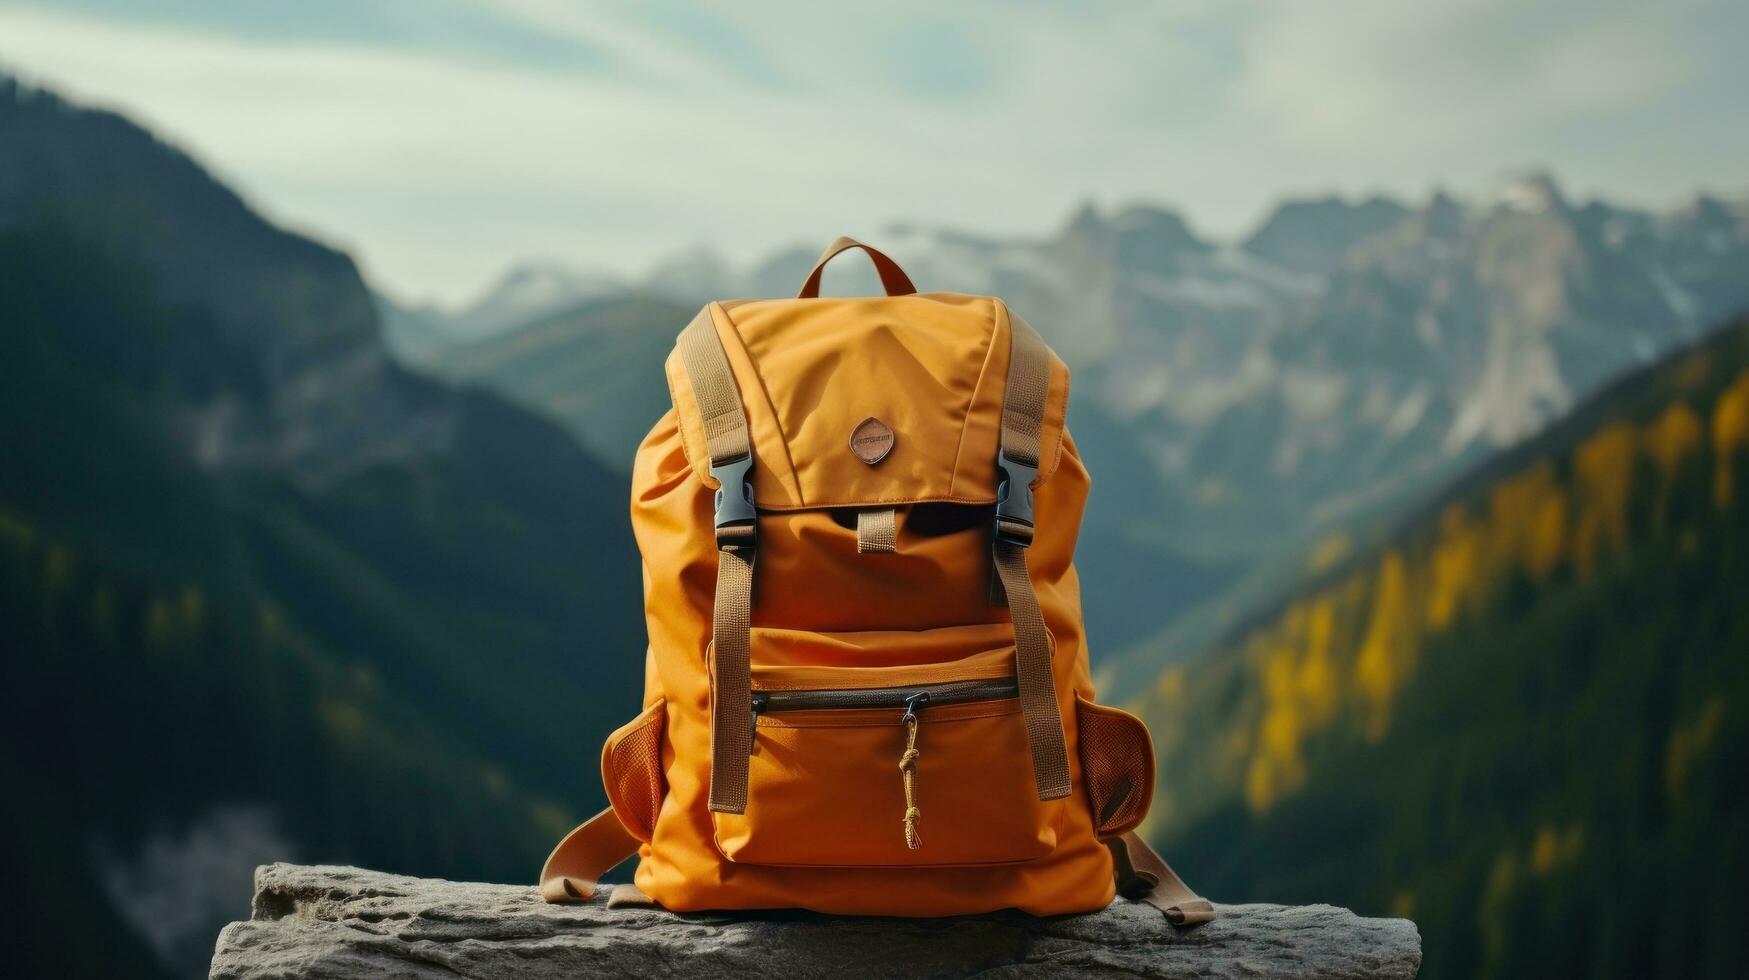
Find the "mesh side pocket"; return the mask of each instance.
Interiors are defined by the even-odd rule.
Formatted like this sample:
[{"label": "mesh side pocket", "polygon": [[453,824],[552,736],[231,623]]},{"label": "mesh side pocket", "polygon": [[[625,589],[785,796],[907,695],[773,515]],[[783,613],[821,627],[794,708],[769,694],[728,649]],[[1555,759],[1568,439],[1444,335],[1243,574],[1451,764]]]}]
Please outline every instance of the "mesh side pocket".
[{"label": "mesh side pocket", "polygon": [[1135,716],[1118,709],[1079,700],[1077,704],[1078,739],[1083,778],[1092,808],[1096,833],[1101,838],[1115,837],[1135,828],[1147,814],[1154,787],[1154,760],[1150,736],[1145,725]]},{"label": "mesh side pocket", "polygon": [[658,701],[632,721],[609,736],[602,754],[602,772],[604,785],[612,807],[628,832],[644,841],[650,841],[665,793],[662,759],[662,748],[666,701]]}]

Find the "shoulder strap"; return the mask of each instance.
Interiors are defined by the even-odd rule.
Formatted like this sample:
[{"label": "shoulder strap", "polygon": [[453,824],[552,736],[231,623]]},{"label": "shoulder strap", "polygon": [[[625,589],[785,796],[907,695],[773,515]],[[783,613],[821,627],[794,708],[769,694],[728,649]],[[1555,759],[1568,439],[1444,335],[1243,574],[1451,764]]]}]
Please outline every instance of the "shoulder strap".
[{"label": "shoulder strap", "polygon": [[748,756],[753,736],[749,633],[757,518],[751,474],[753,461],[747,424],[738,389],[708,306],[679,335],[678,348],[704,423],[711,477],[716,481],[715,530],[719,558],[713,617],[711,776],[708,807],[715,812],[744,813],[747,804]]},{"label": "shoulder strap", "polygon": [[[1018,315],[1009,312],[1011,340],[1010,363],[1004,398],[1000,447],[1000,453],[1005,460],[1020,463],[1036,472],[1040,468],[1041,436],[1050,380],[1052,354],[1035,329]],[[1030,489],[1027,502],[1030,510]]]},{"label": "shoulder strap", "polygon": [[998,459],[998,497],[993,544],[993,560],[1003,599],[1010,609],[1016,644],[1016,671],[1023,718],[1027,729],[1038,799],[1060,799],[1071,794],[1071,782],[1063,729],[1052,673],[1050,639],[1026,564],[1026,552],[1033,540],[1034,520],[1032,504],[1033,484],[1038,481],[1040,438],[1050,377],[1051,354],[1040,337],[1025,321],[1010,313],[1010,364],[1006,385]]},{"label": "shoulder strap", "polygon": [[708,305],[678,335],[677,346],[701,414],[712,470],[724,463],[750,456],[750,443],[747,422],[735,380],[714,325],[711,309]]},{"label": "shoulder strap", "polygon": [[1104,841],[1113,855],[1117,889],[1124,898],[1148,902],[1161,910],[1170,923],[1179,926],[1189,926],[1211,921],[1214,917],[1213,905],[1193,892],[1153,848],[1133,832]]},{"label": "shoulder strap", "polygon": [[548,903],[582,902],[592,898],[602,875],[638,851],[639,840],[626,831],[611,808],[597,814],[576,827],[555,848],[542,867],[539,887],[543,897]]}]

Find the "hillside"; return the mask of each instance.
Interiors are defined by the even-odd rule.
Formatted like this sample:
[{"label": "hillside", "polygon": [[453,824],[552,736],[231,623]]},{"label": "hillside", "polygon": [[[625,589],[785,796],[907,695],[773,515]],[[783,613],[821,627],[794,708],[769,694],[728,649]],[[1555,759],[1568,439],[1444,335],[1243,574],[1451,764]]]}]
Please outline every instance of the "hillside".
[{"label": "hillside", "polygon": [[254,862],[271,858],[345,860],[425,874],[526,879],[568,819],[600,803],[592,747],[636,705],[643,642],[624,478],[595,464],[563,430],[489,395],[412,376],[387,358],[371,299],[348,257],[267,224],[189,159],[123,119],[0,79],[0,566],[7,734],[4,767],[17,799],[8,809],[7,866],[34,884],[22,972],[39,975],[113,974],[104,946],[65,932],[95,922],[148,973],[151,962],[197,974],[219,920],[233,916]]},{"label": "hillside", "polygon": [[670,406],[662,366],[679,331],[697,311],[676,302],[635,294],[610,299],[586,302],[484,340],[451,346],[424,359],[423,368],[442,378],[484,385],[513,401],[560,421],[598,458],[629,471],[633,451],[653,424]]},{"label": "hillside", "polygon": [[1749,871],[1749,801],[1742,776],[1749,763],[1749,321],[1740,321],[1713,339],[1615,383],[1536,439],[1484,466],[1345,562],[1311,578],[1249,621],[1198,662],[1168,670],[1137,703],[1157,736],[1161,782],[1151,833],[1202,890],[1221,899],[1328,900],[1367,911],[1412,914],[1426,935],[1426,976],[1740,977],[1749,965],[1749,944],[1737,924],[1749,907],[1740,885]]}]

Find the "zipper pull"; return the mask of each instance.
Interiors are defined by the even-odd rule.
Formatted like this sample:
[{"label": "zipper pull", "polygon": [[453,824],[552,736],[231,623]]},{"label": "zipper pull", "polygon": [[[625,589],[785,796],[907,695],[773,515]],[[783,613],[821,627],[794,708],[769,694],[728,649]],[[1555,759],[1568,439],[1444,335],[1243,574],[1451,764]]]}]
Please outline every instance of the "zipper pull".
[{"label": "zipper pull", "polygon": [[921,707],[926,706],[930,698],[930,693],[926,691],[919,691],[904,698],[905,709],[901,721],[909,726],[915,723],[917,716],[917,712]]},{"label": "zipper pull", "polygon": [[920,725],[917,711],[927,704],[930,698],[929,692],[921,691],[905,698],[905,710],[901,720],[907,730],[907,743],[899,763],[904,791],[906,807],[903,818],[904,837],[907,849],[920,849],[921,843],[917,827],[920,815],[916,800],[915,782],[916,766],[919,755],[917,744]]},{"label": "zipper pull", "polygon": [[755,691],[751,699],[749,737],[749,755],[753,754],[756,748],[756,732],[758,716],[766,709],[768,702],[767,692]]}]

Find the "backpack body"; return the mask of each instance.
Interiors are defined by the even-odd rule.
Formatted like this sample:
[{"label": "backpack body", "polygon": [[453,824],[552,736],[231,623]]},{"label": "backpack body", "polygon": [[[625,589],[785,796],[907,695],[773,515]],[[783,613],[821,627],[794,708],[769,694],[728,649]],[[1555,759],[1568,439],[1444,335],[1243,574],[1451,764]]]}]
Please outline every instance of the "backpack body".
[{"label": "backpack body", "polygon": [[[996,298],[943,293],[711,303],[683,334],[665,369],[673,403],[639,448],[633,476],[632,522],[641,554],[649,638],[643,712],[611,736],[601,756],[616,825],[637,843],[636,888],[671,910],[803,908],[829,913],[940,916],[1014,908],[1041,915],[1097,910],[1114,898],[1114,869],[1121,880],[1129,855],[1113,846],[1145,816],[1153,785],[1153,757],[1146,728],[1129,714],[1094,703],[1076,574],[1071,560],[1090,480],[1063,425],[1069,392],[1068,369]],[[578,878],[548,892],[556,900],[578,897]],[[871,250],[890,292],[889,261]]]}]

